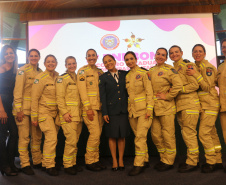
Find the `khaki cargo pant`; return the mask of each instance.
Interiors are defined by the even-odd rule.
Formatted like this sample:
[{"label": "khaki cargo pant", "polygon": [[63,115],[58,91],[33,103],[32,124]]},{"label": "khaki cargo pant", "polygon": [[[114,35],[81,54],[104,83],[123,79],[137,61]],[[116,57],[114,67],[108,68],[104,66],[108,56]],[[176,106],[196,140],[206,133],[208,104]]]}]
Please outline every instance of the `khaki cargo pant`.
[{"label": "khaki cargo pant", "polygon": [[147,143],[147,134],[150,127],[152,123],[152,118],[145,119],[146,114],[136,118],[129,118],[129,120],[130,124],[135,136],[134,142],[135,144],[135,153],[134,166],[144,166],[144,162],[148,162],[149,160],[148,150]]},{"label": "khaki cargo pant", "polygon": [[56,167],[55,166],[56,149],[57,141],[57,135],[59,130],[59,126],[56,125],[57,119],[54,118],[48,115],[39,115],[39,126],[42,132],[44,133],[45,137],[43,149],[43,161],[42,166],[48,168]]},{"label": "khaki cargo pant", "polygon": [[226,142],[226,112],[220,112],[220,120],[223,134],[225,144]]},{"label": "khaki cargo pant", "polygon": [[199,110],[183,110],[179,112],[177,112],[177,119],[180,126],[183,139],[187,147],[187,157],[186,164],[192,165],[195,166],[197,165],[199,158],[199,149],[197,137],[197,129],[196,131],[199,115]]},{"label": "khaki cargo pant", "polygon": [[164,163],[169,165],[173,165],[176,155],[176,148],[175,129],[175,122],[174,124],[175,115],[173,114],[169,115],[161,116],[154,116],[151,131],[152,139],[157,148],[157,149],[160,154],[160,160]]},{"label": "khaki cargo pant", "polygon": [[82,123],[77,121],[75,122],[74,120],[74,122],[62,124],[61,126],[63,130],[65,137],[66,137],[65,144],[63,159],[64,168],[68,168],[73,166],[76,165],[77,149],[77,143],[79,139],[79,137],[81,133],[82,127]]},{"label": "khaki cargo pant", "polygon": [[90,134],[87,142],[85,158],[85,163],[87,164],[91,164],[99,161],[99,150],[100,138],[102,130],[103,124],[104,123],[103,120],[101,111],[97,110],[93,110],[94,114],[94,120],[92,121],[89,120],[86,114],[86,112],[83,113],[83,118],[86,125]]},{"label": "khaki cargo pant", "polygon": [[217,119],[218,111],[204,110],[201,113],[200,118],[199,137],[200,140],[204,148],[205,152],[206,162],[209,164],[222,163],[221,145],[219,139],[215,125],[216,119]]},{"label": "khaki cargo pant", "polygon": [[[20,163],[22,168],[27,167],[25,166],[30,166],[30,161],[28,148],[29,142],[30,144],[31,151],[33,163],[35,165],[42,163],[42,154],[40,148],[41,143],[42,133],[38,125],[37,127],[36,127],[31,124],[31,121],[30,116],[26,115],[25,116],[22,122],[19,122],[15,119],[18,129],[19,140],[18,141],[18,149],[20,156]],[[31,141],[30,139],[29,135],[30,137],[31,135]]]}]

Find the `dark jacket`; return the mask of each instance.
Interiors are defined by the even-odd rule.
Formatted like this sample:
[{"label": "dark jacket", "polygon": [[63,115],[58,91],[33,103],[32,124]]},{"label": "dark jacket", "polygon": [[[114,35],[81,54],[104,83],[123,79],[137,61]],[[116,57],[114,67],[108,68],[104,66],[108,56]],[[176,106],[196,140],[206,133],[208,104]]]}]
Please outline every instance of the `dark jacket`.
[{"label": "dark jacket", "polygon": [[100,100],[102,104],[102,115],[117,115],[121,113],[127,113],[128,101],[128,96],[125,84],[125,78],[128,72],[126,71],[118,70],[119,79],[118,84],[116,81],[113,77],[110,72],[107,72],[100,76],[99,81],[100,79],[99,86],[100,96]]}]

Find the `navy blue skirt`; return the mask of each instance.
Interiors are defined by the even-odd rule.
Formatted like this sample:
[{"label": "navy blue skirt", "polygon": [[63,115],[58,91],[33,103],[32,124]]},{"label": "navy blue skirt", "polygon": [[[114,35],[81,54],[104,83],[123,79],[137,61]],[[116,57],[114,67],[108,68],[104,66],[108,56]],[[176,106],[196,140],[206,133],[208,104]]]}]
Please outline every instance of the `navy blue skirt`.
[{"label": "navy blue skirt", "polygon": [[128,114],[118,114],[120,115],[109,116],[109,123],[106,123],[105,121],[105,127],[104,125],[105,133],[106,137],[115,138],[124,138],[128,136],[130,132],[130,126],[128,116]]}]

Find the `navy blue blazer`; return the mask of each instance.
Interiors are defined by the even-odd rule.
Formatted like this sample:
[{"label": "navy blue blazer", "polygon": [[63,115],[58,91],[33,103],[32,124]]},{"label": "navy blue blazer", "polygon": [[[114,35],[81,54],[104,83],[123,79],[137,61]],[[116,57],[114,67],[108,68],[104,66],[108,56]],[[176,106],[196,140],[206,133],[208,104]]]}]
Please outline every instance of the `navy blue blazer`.
[{"label": "navy blue blazer", "polygon": [[100,79],[99,86],[100,96],[100,100],[102,104],[102,115],[117,115],[121,113],[126,113],[129,111],[127,110],[128,104],[128,94],[126,88],[126,81],[125,79],[128,72],[126,71],[118,70],[119,79],[118,84],[109,71],[100,76],[99,81]]}]

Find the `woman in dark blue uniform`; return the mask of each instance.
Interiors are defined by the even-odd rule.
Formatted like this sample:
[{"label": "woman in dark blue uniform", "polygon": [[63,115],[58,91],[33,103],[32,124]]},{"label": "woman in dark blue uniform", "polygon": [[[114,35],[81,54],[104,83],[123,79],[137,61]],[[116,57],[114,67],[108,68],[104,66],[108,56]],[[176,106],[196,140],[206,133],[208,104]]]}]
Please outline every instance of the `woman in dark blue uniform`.
[{"label": "woman in dark blue uniform", "polygon": [[[9,45],[5,45],[1,50],[0,73],[0,168],[2,175],[6,174],[8,176],[16,176],[19,169],[15,167],[14,160],[15,154],[17,147],[18,133],[16,124],[14,118],[12,114],[13,92],[14,87],[15,83],[15,78],[17,70],[17,56],[13,48]],[[6,145],[7,136],[9,138]],[[9,130],[9,136],[7,135]]]},{"label": "woman in dark blue uniform", "polygon": [[[124,170],[124,166],[123,159],[125,144],[125,139],[129,134],[129,126],[127,106],[128,104],[128,95],[125,86],[125,79],[127,72],[125,71],[117,70],[115,66],[116,66],[116,62],[115,58],[111,55],[104,55],[103,62],[108,72],[104,73],[100,78],[99,88],[100,92],[100,98],[102,105],[102,114],[105,121],[105,133],[108,138],[109,136],[109,147],[112,155],[113,163],[112,170],[115,171],[120,170]],[[116,154],[116,147],[118,144],[119,157],[119,161],[117,161]]]}]

